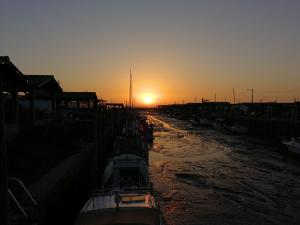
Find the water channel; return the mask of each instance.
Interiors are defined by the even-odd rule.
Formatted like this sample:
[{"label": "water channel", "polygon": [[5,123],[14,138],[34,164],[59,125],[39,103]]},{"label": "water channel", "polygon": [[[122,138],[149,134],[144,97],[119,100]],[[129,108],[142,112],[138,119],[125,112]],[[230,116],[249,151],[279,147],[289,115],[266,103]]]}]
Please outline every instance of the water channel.
[{"label": "water channel", "polygon": [[183,225],[246,224],[300,224],[300,159],[285,153],[283,147],[270,141],[247,135],[234,135],[209,128],[195,128],[187,122],[151,113],[148,117],[154,124],[154,141],[152,150],[150,154],[150,175],[156,190],[160,193],[161,203],[166,220],[169,225]]}]

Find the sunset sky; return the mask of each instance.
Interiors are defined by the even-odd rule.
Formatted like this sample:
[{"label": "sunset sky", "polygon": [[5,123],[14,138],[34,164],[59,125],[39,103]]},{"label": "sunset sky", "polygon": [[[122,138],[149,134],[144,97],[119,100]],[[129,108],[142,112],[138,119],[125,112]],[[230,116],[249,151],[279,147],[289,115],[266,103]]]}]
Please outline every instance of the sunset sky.
[{"label": "sunset sky", "polygon": [[213,100],[216,93],[217,101],[232,101],[232,88],[236,89],[237,101],[251,101],[250,88],[254,88],[255,101],[293,101],[294,96],[300,100],[300,0],[282,0],[218,0],[153,1],[135,0],[80,1],[54,0],[14,0],[0,1],[0,55],[8,55],[14,64],[25,74],[53,74],[60,83],[65,91],[96,91],[99,97],[115,102],[124,102],[128,99],[129,79],[129,70],[132,69],[134,96],[138,105],[149,94],[155,103],[172,103],[193,102],[202,98]]}]

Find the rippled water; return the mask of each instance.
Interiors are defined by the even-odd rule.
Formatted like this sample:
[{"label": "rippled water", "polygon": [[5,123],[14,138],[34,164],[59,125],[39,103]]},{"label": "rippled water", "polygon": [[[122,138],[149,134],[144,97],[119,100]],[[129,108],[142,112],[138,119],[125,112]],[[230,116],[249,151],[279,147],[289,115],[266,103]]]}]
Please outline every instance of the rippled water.
[{"label": "rippled water", "polygon": [[150,154],[150,174],[155,187],[161,195],[161,203],[168,225],[176,225],[187,224],[191,225],[236,224],[300,224],[300,159],[284,153],[282,147],[261,139],[244,135],[240,136],[227,134],[207,128],[194,128],[187,122],[156,115],[148,117],[155,123],[155,128],[153,149]]}]

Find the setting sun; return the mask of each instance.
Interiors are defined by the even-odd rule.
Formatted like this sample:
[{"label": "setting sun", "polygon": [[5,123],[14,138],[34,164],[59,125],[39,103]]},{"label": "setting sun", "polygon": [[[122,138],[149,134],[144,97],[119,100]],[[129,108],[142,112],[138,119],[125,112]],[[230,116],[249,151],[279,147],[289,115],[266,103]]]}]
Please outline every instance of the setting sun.
[{"label": "setting sun", "polygon": [[152,104],[154,101],[154,96],[152,95],[145,95],[143,98],[143,102],[148,105]]}]

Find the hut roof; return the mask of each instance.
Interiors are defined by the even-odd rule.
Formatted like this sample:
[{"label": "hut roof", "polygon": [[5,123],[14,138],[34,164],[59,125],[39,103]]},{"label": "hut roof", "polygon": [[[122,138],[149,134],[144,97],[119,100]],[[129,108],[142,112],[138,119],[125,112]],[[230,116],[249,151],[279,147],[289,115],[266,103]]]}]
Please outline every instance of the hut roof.
[{"label": "hut roof", "polygon": [[8,56],[0,56],[0,78],[3,83],[3,90],[6,91],[11,91],[15,90],[20,91],[26,91],[28,88],[28,82],[24,76],[19,70],[10,60]]},{"label": "hut roof", "polygon": [[63,92],[63,93],[61,98],[65,100],[74,101],[96,101],[98,99],[97,96],[96,92]]},{"label": "hut roof", "polygon": [[59,84],[55,79],[53,75],[24,75],[25,77],[28,81],[29,85],[31,88],[35,88],[39,90],[50,92],[58,93],[62,93],[63,90],[62,89]]}]

